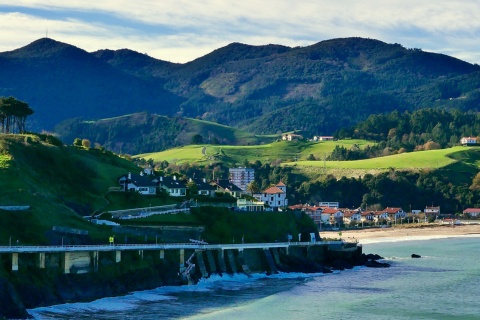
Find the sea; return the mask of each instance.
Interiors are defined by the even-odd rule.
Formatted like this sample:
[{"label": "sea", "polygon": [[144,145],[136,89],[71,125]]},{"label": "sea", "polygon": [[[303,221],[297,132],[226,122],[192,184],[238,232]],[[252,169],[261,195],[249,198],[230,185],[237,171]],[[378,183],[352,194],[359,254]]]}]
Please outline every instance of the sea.
[{"label": "sea", "polygon": [[[412,240],[388,239],[381,242],[363,242],[363,252],[380,254],[390,264],[390,268],[375,268],[357,267],[353,269],[326,274],[283,273],[271,276],[260,274],[250,277],[243,275],[212,276],[192,286],[162,287],[152,290],[136,292],[120,297],[106,298],[87,303],[72,303],[28,310],[35,319],[187,319],[195,320],[226,319],[266,319],[270,320],[289,319],[346,319],[480,319],[480,239],[479,235],[434,239],[425,238]],[[418,259],[410,258],[413,253],[420,255]]]}]

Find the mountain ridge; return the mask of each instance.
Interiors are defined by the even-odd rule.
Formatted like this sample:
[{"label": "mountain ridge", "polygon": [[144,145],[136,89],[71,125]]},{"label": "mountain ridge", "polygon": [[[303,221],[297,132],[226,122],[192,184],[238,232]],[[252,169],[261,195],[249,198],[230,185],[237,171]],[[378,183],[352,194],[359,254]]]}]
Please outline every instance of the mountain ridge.
[{"label": "mountain ridge", "polygon": [[178,116],[201,119],[239,128],[259,134],[267,134],[297,130],[304,130],[312,134],[330,134],[342,127],[355,125],[373,113],[412,110],[425,107],[456,108],[478,112],[480,99],[480,67],[446,55],[426,52],[419,49],[408,49],[399,44],[388,44],[379,40],[353,37],[327,40],[303,47],[290,47],[279,45],[254,46],[240,43],[232,43],[187,63],[178,64],[156,59],[129,49],[111,50],[105,49],[89,53],[76,47],[44,37],[16,50],[0,53],[0,96],[14,96],[27,102],[35,111],[32,127],[51,130],[62,121],[77,117],[92,120],[146,111],[169,116]]}]

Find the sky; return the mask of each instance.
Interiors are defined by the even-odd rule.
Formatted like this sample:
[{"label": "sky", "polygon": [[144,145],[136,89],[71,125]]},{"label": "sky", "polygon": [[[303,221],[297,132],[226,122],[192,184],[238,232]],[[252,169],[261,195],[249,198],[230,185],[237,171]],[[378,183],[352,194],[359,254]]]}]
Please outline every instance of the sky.
[{"label": "sky", "polygon": [[348,37],[361,37],[381,40],[387,43],[398,43],[407,48],[419,48],[425,51],[447,54],[472,63],[480,63],[480,1],[476,0],[272,0],[196,0],[89,0],[0,0],[0,52],[18,49],[44,36],[82,48],[90,52],[102,49],[131,49],[161,60],[180,63],[191,61],[233,42],[255,45],[279,44],[292,47],[311,45],[324,40]]}]

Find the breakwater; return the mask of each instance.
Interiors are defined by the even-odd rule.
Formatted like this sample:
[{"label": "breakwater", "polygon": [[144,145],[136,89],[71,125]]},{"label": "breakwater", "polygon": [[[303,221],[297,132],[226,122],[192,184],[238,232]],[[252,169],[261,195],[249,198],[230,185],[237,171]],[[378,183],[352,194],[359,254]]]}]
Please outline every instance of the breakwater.
[{"label": "breakwater", "polygon": [[353,265],[361,264],[362,248],[356,244],[339,241],[322,242],[269,243],[251,244],[221,244],[217,245],[197,244],[114,245],[102,246],[54,246],[0,247],[0,259],[3,267],[0,276],[4,284],[0,297],[1,317],[25,317],[25,309],[60,303],[91,300],[103,297],[124,294],[130,291],[150,289],[164,285],[194,284],[201,278],[212,274],[257,273],[274,273],[281,271],[317,272],[323,270],[318,268],[338,264],[338,260]]}]

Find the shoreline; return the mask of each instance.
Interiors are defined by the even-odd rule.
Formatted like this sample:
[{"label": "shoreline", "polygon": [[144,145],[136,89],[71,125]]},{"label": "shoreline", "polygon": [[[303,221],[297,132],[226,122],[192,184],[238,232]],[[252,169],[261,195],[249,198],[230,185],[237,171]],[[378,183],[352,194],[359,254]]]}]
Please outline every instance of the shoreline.
[{"label": "shoreline", "polygon": [[[452,226],[450,225],[433,225],[412,226],[401,226],[385,228],[376,228],[332,231],[320,231],[321,238],[340,238],[348,242],[354,242],[358,241],[359,244],[366,244],[386,242],[425,240],[440,239],[456,237],[480,237],[480,224],[465,224]],[[341,237],[339,234],[341,231]]]}]

